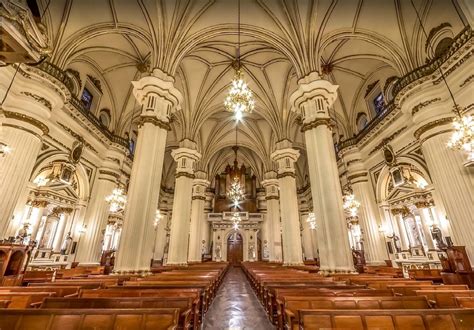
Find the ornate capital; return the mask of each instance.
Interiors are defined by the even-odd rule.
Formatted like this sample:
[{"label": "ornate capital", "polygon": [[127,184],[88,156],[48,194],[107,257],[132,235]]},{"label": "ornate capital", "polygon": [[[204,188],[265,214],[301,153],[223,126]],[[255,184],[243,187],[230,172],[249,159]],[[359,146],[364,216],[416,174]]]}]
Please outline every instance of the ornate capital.
[{"label": "ornate capital", "polygon": [[396,216],[397,215],[401,215],[403,219],[404,218],[410,215],[411,215],[411,213],[409,209],[405,206],[404,207],[391,209],[391,211],[392,215]]},{"label": "ornate capital", "polygon": [[[338,85],[334,85],[328,81],[320,78],[319,74],[316,72],[312,72],[298,81],[298,90],[293,93],[290,98],[291,109],[302,116],[304,126],[305,125],[309,125],[314,122],[317,126],[323,124],[325,121],[318,121],[318,119],[329,119],[329,110],[334,103],[337,97],[337,93]],[[310,129],[311,126],[306,126],[306,129]]]},{"label": "ornate capital", "polygon": [[277,147],[278,149],[271,154],[272,160],[276,162],[278,166],[278,176],[285,174],[295,173],[294,163],[298,160],[300,155],[299,151],[290,147],[292,146],[291,142],[287,140],[284,140],[277,143]]},{"label": "ornate capital", "polygon": [[200,159],[201,155],[196,149],[196,143],[190,140],[186,139],[180,142],[180,148],[174,149],[171,153],[171,155],[177,163],[176,174],[177,178],[184,175],[194,179],[194,163]]},{"label": "ornate capital", "polygon": [[37,208],[46,208],[48,206],[48,202],[43,200],[35,200],[31,202],[31,206]]}]

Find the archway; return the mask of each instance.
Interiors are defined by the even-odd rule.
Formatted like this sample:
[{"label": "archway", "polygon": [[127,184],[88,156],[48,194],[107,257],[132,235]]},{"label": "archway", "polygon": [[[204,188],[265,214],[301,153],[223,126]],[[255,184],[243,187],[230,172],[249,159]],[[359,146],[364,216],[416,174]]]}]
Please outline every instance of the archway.
[{"label": "archway", "polygon": [[239,266],[240,264],[243,260],[243,240],[241,234],[237,232],[232,232],[229,236],[227,240],[227,261],[233,266]]}]

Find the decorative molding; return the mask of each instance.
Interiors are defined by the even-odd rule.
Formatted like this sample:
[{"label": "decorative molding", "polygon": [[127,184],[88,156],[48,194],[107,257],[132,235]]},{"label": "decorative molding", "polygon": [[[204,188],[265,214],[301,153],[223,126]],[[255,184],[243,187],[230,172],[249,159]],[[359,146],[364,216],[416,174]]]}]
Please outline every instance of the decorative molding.
[{"label": "decorative molding", "polygon": [[295,178],[296,178],[296,174],[292,172],[285,172],[277,174],[277,179],[279,179],[289,176]]},{"label": "decorative molding", "polygon": [[425,51],[427,51],[430,43],[435,34],[441,30],[448,27],[452,27],[451,23],[445,22],[435,27],[430,31],[425,43]]},{"label": "decorative molding", "polygon": [[407,126],[404,126],[395,132],[391,135],[385,138],[378,144],[369,152],[369,156],[381,149],[386,145],[391,142],[391,141],[405,130],[407,129]]},{"label": "decorative molding", "polygon": [[367,97],[374,88],[379,82],[379,80],[377,80],[375,81],[367,86],[367,87],[364,98]]},{"label": "decorative molding", "polygon": [[472,74],[466,78],[459,86],[461,88],[462,88],[473,80],[474,80],[474,74]]},{"label": "decorative molding", "polygon": [[[99,174],[102,174],[111,176],[117,179],[119,179],[120,175],[117,173],[112,171],[99,169]],[[101,180],[106,178],[100,178]]]},{"label": "decorative molding", "polygon": [[453,117],[446,117],[431,122],[424,125],[417,129],[414,133],[415,138],[419,140],[421,135],[426,132],[436,127],[441,126],[442,126],[453,121]]},{"label": "decorative molding", "polygon": [[49,203],[47,201],[41,200],[34,200],[31,202],[31,206],[37,208],[45,208],[47,207]]},{"label": "decorative molding", "polygon": [[187,172],[178,172],[177,174],[176,172],[175,178],[178,179],[180,177],[186,177],[192,179],[196,178],[195,177],[195,175]]},{"label": "decorative molding", "polygon": [[304,131],[310,130],[317,127],[321,125],[324,125],[330,128],[330,124],[331,120],[330,118],[319,118],[321,119],[316,119],[308,123],[302,125],[301,132],[306,132]]},{"label": "decorative molding", "polygon": [[90,149],[97,154],[98,154],[98,151],[91,145],[80,135],[75,132],[74,131],[63,124],[59,122],[56,123],[60,126],[72,136],[76,139],[83,142],[86,147]]},{"label": "decorative molding", "polygon": [[440,101],[441,101],[441,98],[437,97],[420,103],[413,107],[412,111],[412,115],[416,114],[418,112],[422,109],[433,103]]},{"label": "decorative molding", "polygon": [[204,196],[194,195],[196,196],[192,196],[192,200],[201,200],[205,201],[206,199],[206,197]]},{"label": "decorative molding", "polygon": [[102,93],[103,93],[100,80],[90,75],[87,75],[87,77],[98,90]]},{"label": "decorative molding", "polygon": [[163,121],[155,117],[147,116],[141,116],[139,123],[139,126],[141,126],[146,123],[152,123],[152,124],[168,131],[171,131],[171,127],[169,123]]},{"label": "decorative molding", "polygon": [[43,133],[45,135],[49,133],[49,128],[44,124],[40,121],[34,118],[24,114],[10,111],[4,110],[5,117],[25,122],[34,126],[40,129]]},{"label": "decorative molding", "polygon": [[50,102],[46,99],[38,95],[28,92],[21,92],[21,94],[22,94],[29,97],[42,104],[46,107],[51,111],[52,111],[52,106]]}]

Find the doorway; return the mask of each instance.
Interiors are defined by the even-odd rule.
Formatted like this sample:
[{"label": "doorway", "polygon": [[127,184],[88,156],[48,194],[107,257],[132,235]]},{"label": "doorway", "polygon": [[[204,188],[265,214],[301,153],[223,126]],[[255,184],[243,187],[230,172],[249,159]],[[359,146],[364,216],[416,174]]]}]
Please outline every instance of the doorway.
[{"label": "doorway", "polygon": [[227,261],[233,266],[240,266],[240,264],[243,260],[243,243],[242,236],[237,232],[233,232],[233,233],[229,235],[227,242]]}]

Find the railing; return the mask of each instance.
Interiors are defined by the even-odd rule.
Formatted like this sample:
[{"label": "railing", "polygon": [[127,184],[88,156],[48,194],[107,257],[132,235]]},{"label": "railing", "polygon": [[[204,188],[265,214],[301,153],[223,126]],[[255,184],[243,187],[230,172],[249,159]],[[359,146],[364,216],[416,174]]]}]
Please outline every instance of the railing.
[{"label": "railing", "polygon": [[36,67],[44,72],[57,79],[66,86],[71,93],[71,97],[69,103],[73,106],[80,112],[95,126],[112,142],[123,146],[127,148],[129,144],[126,138],[115,135],[108,130],[93,113],[86,109],[81,101],[73,95],[74,84],[71,78],[62,70],[58,67],[48,62],[44,61]]},{"label": "railing", "polygon": [[[468,41],[473,37],[473,30],[468,26],[457,35],[448,51],[425,65],[419,67],[400,78],[397,81],[394,85],[393,92],[393,99],[395,99],[396,95],[404,88],[413,82],[419,79],[434,73],[440,66],[464,45]],[[393,100],[387,104],[381,112],[372,120],[368,124],[368,125],[355,136],[346,140],[339,142],[336,147],[337,151],[355,145],[360,141],[389,114],[397,107],[396,106]]]}]

